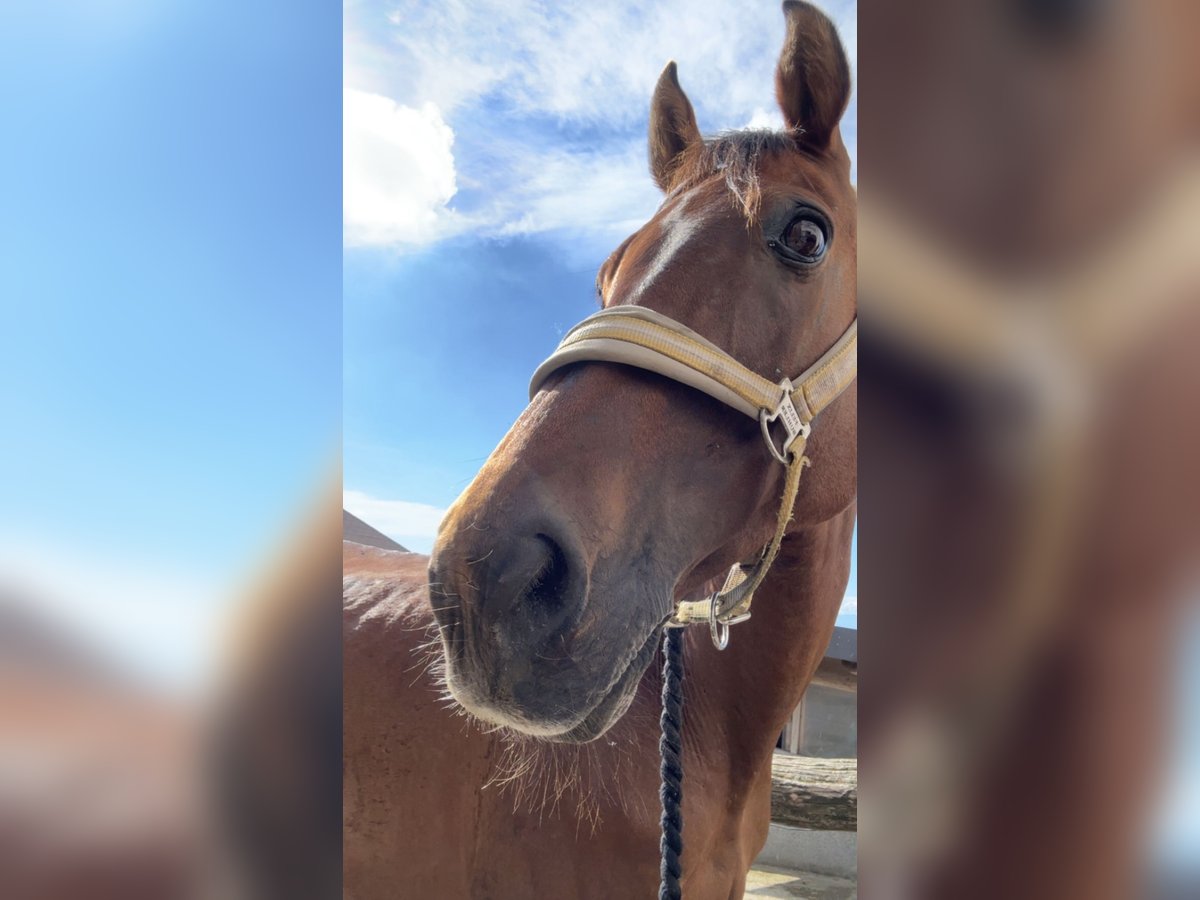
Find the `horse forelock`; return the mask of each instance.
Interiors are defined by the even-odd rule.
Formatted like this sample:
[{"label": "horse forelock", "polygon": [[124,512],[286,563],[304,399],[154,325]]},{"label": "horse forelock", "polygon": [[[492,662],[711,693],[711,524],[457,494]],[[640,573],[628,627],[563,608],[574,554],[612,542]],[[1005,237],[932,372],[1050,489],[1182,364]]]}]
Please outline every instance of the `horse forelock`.
[{"label": "horse forelock", "polygon": [[760,173],[762,160],[793,153],[806,153],[795,132],[766,129],[750,129],[725,132],[692,145],[682,152],[675,163],[669,194],[684,191],[715,175],[723,175],[727,187],[739,204],[748,224],[756,223],[762,195]]}]

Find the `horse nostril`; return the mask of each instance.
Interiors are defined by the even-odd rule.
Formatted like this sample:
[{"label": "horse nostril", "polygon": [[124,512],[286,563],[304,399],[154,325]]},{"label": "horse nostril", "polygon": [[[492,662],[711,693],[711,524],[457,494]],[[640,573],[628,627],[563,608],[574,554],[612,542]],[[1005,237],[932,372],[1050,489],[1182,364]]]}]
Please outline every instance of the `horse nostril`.
[{"label": "horse nostril", "polygon": [[479,569],[479,582],[471,585],[474,602],[464,605],[467,629],[472,628],[471,619],[477,613],[476,625],[481,626],[484,633],[492,631],[515,646],[538,640],[556,629],[565,627],[580,610],[583,597],[580,584],[584,571],[577,563],[570,546],[544,532],[530,530],[523,536],[509,539],[489,553]]},{"label": "horse nostril", "polygon": [[547,611],[557,611],[565,602],[568,584],[568,567],[566,557],[558,543],[545,534],[537,534],[536,538],[543,546],[545,557],[540,567],[523,590],[519,599],[524,602],[538,606]]}]

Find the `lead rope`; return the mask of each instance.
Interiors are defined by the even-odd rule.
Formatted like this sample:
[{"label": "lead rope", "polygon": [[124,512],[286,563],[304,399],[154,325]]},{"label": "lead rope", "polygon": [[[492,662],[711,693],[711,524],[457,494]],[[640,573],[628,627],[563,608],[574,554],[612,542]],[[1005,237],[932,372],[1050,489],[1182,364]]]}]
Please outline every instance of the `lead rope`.
[{"label": "lead rope", "polygon": [[663,657],[662,710],[660,720],[660,798],[661,808],[660,875],[659,900],[681,900],[681,866],[680,859],[683,847],[682,838],[682,781],[683,777],[681,736],[682,716],[683,643],[684,628],[665,628],[663,643]]},{"label": "lead rope", "polygon": [[[681,900],[682,809],[682,781],[683,777],[681,736],[683,693],[683,643],[685,628],[668,626],[664,630],[660,730],[660,803],[661,807],[660,872],[659,900]],[[764,551],[753,577],[748,596],[758,587],[778,553],[787,525],[791,520],[801,474],[810,461],[799,452],[790,452],[782,502],[773,539]],[[724,643],[717,643],[718,649],[723,649]]]}]

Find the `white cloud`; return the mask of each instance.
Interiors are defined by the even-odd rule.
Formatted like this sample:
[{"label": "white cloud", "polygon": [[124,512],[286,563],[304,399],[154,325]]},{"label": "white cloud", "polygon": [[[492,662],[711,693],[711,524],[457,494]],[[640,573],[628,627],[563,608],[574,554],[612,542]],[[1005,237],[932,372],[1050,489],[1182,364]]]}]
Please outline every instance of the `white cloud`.
[{"label": "white cloud", "polygon": [[[665,62],[674,58],[705,133],[740,127],[779,127],[783,121],[773,104],[773,77],[785,24],[778,4],[752,0],[668,0],[650,5],[628,0],[559,5],[530,0],[444,0],[434,5],[411,0],[366,0],[347,9],[345,46],[347,95],[397,98],[386,115],[377,112],[371,118],[392,123],[371,160],[351,159],[348,114],[347,163],[367,174],[355,182],[365,190],[353,199],[347,175],[347,243],[422,244],[465,231],[491,236],[566,231],[567,243],[581,231],[610,240],[641,225],[659,201],[646,169],[644,128],[651,91]],[[820,3],[838,23],[853,66],[856,61],[856,1],[830,0]],[[465,146],[450,153],[454,136],[446,122],[454,122]],[[503,119],[503,132],[487,131],[489,119]],[[855,129],[845,129],[853,157]],[[456,198],[456,187],[470,190],[469,199]]]},{"label": "white cloud", "polygon": [[343,495],[343,506],[348,511],[412,551],[426,553],[430,552],[437,530],[446,510],[431,505],[400,500],[390,500],[373,497],[364,492],[355,490],[344,490]]},{"label": "white cloud", "polygon": [[749,120],[744,127],[748,129],[771,129],[778,130],[783,128],[785,123],[781,112],[777,109],[768,110],[758,106],[754,111]]},{"label": "white cloud", "polygon": [[839,615],[850,615],[857,616],[857,596],[846,595],[843,599],[842,604],[839,611]]},{"label": "white cloud", "polygon": [[435,104],[427,102],[416,108],[400,105],[385,96],[349,89],[344,92],[343,212],[346,244],[417,244],[438,239],[454,229],[454,216],[447,206],[457,190],[455,166],[452,150],[454,135]]}]

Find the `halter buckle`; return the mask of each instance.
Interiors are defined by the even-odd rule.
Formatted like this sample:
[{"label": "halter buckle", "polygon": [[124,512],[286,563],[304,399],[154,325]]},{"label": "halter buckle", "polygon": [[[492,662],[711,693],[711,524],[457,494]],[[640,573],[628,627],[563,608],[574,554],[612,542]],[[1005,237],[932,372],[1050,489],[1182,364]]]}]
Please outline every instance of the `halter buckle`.
[{"label": "halter buckle", "polygon": [[[791,393],[794,388],[790,380],[785,378],[780,384],[782,395],[780,401],[775,410],[769,411],[764,408],[759,411],[759,421],[764,439],[773,457],[785,466],[789,463],[788,456],[792,443],[799,437],[807,440],[811,430],[811,424],[802,421],[791,399]],[[786,433],[781,450],[777,449],[771,434],[770,427],[776,420],[781,421]]]}]

